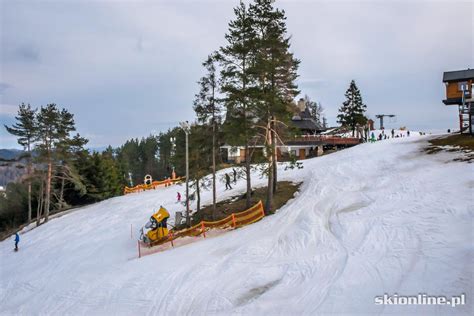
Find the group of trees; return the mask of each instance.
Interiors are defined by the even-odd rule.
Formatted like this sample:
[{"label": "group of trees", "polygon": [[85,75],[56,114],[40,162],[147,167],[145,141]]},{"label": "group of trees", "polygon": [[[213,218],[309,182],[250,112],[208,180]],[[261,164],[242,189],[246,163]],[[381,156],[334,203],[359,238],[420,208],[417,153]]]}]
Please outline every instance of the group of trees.
[{"label": "group of trees", "polygon": [[11,126],[6,126],[7,131],[18,137],[18,143],[23,146],[26,152],[26,166],[27,202],[28,206],[27,221],[31,222],[33,210],[33,185],[36,184],[36,215],[38,224],[42,215],[47,223],[51,207],[51,203],[54,199],[60,209],[65,205],[64,192],[67,181],[71,182],[81,190],[73,162],[76,153],[82,150],[87,141],[78,134],[72,135],[75,130],[73,115],[64,109],[60,110],[54,103],[38,109],[32,109],[30,105],[21,104],[16,119],[16,123]]},{"label": "group of trees", "polygon": [[198,119],[193,128],[199,129],[201,135],[209,135],[204,139],[210,139],[206,158],[211,164],[213,195],[213,204],[215,208],[216,158],[222,135],[229,145],[241,146],[245,147],[245,163],[243,167],[246,181],[247,193],[247,206],[251,205],[251,177],[252,145],[258,142],[265,145],[266,167],[263,171],[268,177],[266,212],[272,212],[273,193],[277,188],[277,158],[276,145],[281,142],[280,135],[288,130],[288,124],[293,114],[291,105],[295,97],[299,92],[295,83],[299,62],[290,51],[290,38],[287,34],[285,12],[273,6],[273,0],[256,0],[248,5],[242,2],[234,9],[235,17],[229,24],[228,31],[225,36],[226,44],[210,54],[204,63],[205,74],[199,81],[200,89],[195,99],[194,108]]},{"label": "group of trees", "polygon": [[0,218],[2,229],[15,226],[24,223],[29,223],[35,218],[38,225],[49,220],[50,212],[63,210],[73,206],[98,201],[121,193],[124,182],[120,165],[116,157],[116,153],[110,148],[101,153],[90,152],[84,148],[88,141],[75,132],[76,128],[73,115],[65,109],[61,109],[55,104],[51,104],[35,109],[29,105],[20,104],[15,124],[5,127],[9,133],[16,136],[19,144],[24,148],[25,153],[15,163],[25,165],[26,173],[18,183],[10,183],[7,187],[6,194],[0,196]]}]

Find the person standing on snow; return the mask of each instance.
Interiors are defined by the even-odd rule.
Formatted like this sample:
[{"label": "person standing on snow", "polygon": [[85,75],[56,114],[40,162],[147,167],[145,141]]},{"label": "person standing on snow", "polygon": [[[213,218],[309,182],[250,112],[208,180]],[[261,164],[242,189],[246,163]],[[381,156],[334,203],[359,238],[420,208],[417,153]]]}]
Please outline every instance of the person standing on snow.
[{"label": "person standing on snow", "polygon": [[232,189],[231,185],[230,184],[230,178],[229,174],[226,173],[225,175],[226,185],[226,190],[228,189]]},{"label": "person standing on snow", "polygon": [[407,131],[407,137],[411,136],[410,135],[410,131],[408,129]]},{"label": "person standing on snow", "polygon": [[181,202],[181,196],[180,192],[177,192],[177,201],[178,203]]},{"label": "person standing on snow", "polygon": [[233,168],[233,177],[234,185],[237,181],[237,172],[235,168]]},{"label": "person standing on snow", "polygon": [[370,142],[373,142],[371,143],[375,142],[375,135],[373,131],[371,134]]},{"label": "person standing on snow", "polygon": [[18,251],[18,244],[20,240],[20,238],[18,232],[16,232],[15,235],[15,249],[13,250]]},{"label": "person standing on snow", "polygon": [[392,138],[394,138],[395,132],[393,128],[391,131]]}]

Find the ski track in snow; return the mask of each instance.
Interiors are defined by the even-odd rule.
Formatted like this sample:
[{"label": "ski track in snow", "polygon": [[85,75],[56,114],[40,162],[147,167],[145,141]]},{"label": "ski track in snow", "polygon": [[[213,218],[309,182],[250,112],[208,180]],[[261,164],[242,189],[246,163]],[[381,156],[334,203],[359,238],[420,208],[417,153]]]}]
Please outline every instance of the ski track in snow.
[{"label": "ski track in snow", "polygon": [[[18,314],[131,315],[205,315],[384,314],[472,314],[473,218],[473,167],[469,164],[451,161],[457,153],[424,154],[421,150],[427,146],[427,137],[411,137],[361,145],[323,157],[303,161],[304,170],[279,170],[279,179],[304,183],[296,197],[274,215],[252,225],[212,238],[203,239],[188,245],[138,259],[136,241],[138,230],[159,206],[163,205],[172,213],[185,210],[183,206],[175,202],[177,190],[184,192],[184,185],[114,198],[70,213],[21,235],[20,252],[13,253],[13,240],[0,242],[0,311],[2,315]],[[386,293],[404,295],[428,294],[449,296],[466,293],[467,305],[455,307],[445,306],[380,306],[374,304],[374,297]],[[219,200],[245,191],[245,181],[240,179],[232,191],[225,191],[223,182],[218,187]],[[253,186],[263,186],[267,181],[254,175]],[[211,203],[211,191],[203,192],[203,204]],[[134,227],[134,239],[130,238],[130,224]],[[225,171],[219,171],[219,180]]]}]

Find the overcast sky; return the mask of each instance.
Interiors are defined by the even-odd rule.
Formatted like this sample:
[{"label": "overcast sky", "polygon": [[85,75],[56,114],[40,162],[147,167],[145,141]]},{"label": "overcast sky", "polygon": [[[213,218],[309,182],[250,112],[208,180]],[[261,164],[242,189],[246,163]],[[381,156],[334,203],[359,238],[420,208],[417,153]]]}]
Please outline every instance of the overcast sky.
[{"label": "overcast sky", "polygon": [[[238,0],[190,1],[20,1],[0,1],[1,22],[0,119],[2,124],[12,124],[18,105],[22,102],[37,106],[55,103],[74,112],[79,133],[90,139],[90,147],[117,146],[132,137],[140,137],[168,129],[182,120],[193,120],[192,100],[198,88],[196,82],[203,74],[201,63],[209,53],[225,44],[224,36],[229,20],[233,19],[233,8],[238,4]],[[441,101],[444,96],[443,71],[474,68],[474,7],[471,1],[301,1],[276,1],[276,6],[285,9],[293,53],[301,60],[298,83],[302,93],[322,103],[330,125],[336,124],[337,111],[344,99],[344,94],[351,80],[356,80],[371,118],[378,113],[397,114],[396,120],[387,122],[387,128],[405,126],[412,130],[445,129],[456,126],[456,107],[445,107]],[[1,148],[17,148],[16,141],[1,127]]]}]

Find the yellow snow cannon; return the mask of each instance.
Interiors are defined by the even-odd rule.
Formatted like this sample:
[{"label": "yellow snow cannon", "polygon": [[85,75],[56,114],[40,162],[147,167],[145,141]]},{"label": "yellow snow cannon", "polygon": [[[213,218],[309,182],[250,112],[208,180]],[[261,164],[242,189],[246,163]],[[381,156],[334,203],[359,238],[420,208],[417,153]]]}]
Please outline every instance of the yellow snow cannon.
[{"label": "yellow snow cannon", "polygon": [[150,217],[150,221],[142,229],[140,238],[143,242],[148,243],[153,243],[164,239],[168,236],[169,232],[167,225],[167,221],[170,216],[169,212],[162,206],[161,206],[159,210],[154,214]]}]

